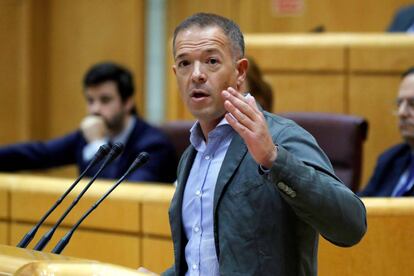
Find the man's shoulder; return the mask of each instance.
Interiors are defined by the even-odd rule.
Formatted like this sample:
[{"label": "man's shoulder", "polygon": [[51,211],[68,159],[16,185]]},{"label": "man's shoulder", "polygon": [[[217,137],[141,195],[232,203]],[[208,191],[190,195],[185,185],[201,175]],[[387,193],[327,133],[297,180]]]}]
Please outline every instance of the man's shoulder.
[{"label": "man's shoulder", "polygon": [[411,149],[409,145],[405,143],[400,143],[389,148],[382,153],[381,154],[379,158],[379,162],[384,161],[386,160],[398,158],[405,155],[409,155],[411,153]]}]

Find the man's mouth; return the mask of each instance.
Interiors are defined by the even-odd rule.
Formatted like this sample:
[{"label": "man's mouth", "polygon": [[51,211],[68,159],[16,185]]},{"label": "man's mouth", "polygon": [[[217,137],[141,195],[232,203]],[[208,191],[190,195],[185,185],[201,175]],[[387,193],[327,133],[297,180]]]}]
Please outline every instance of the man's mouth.
[{"label": "man's mouth", "polygon": [[190,95],[191,98],[194,99],[198,100],[201,99],[208,97],[209,97],[209,94],[203,91],[197,90],[195,90],[191,92]]}]

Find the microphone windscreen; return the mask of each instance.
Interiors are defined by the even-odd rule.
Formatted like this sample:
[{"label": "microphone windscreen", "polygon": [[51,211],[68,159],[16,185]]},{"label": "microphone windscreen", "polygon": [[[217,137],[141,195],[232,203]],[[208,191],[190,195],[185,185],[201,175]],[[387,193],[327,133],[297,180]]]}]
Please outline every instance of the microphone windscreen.
[{"label": "microphone windscreen", "polygon": [[109,153],[111,149],[109,145],[107,144],[103,144],[105,145],[100,146],[96,154],[95,153],[95,158],[98,160],[100,160],[104,157]]},{"label": "microphone windscreen", "polygon": [[114,159],[121,154],[124,148],[124,145],[122,143],[116,142],[118,143],[114,143],[111,150],[109,154],[111,156],[107,159],[109,159],[113,160]]}]

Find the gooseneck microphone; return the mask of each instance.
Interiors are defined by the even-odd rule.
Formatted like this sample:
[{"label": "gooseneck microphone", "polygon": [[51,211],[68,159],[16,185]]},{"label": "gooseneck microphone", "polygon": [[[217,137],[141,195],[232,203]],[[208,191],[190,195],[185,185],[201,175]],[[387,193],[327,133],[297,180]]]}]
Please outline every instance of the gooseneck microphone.
[{"label": "gooseneck microphone", "polygon": [[96,209],[103,200],[122,182],[123,182],[128,175],[135,170],[146,163],[148,161],[149,157],[148,153],[144,152],[141,152],[127,170],[124,174],[105,194],[89,208],[72,228],[68,231],[54,248],[52,251],[52,253],[60,254],[66,246],[70,240],[74,232],[83,221],[92,211]]},{"label": "gooseneck microphone", "polygon": [[88,165],[84,170],[73,183],[66,191],[54,204],[43,216],[35,226],[28,232],[26,234],[18,244],[17,247],[24,248],[31,242],[37,232],[39,228],[43,223],[49,216],[60,204],[64,199],[73,189],[89,170],[104,158],[110,151],[110,146],[105,144],[101,146],[95,154],[93,158]]},{"label": "gooseneck microphone", "polygon": [[103,163],[99,169],[77,197],[74,200],[70,206],[66,210],[64,213],[50,230],[45,234],[41,238],[34,248],[34,250],[41,251],[45,247],[52,237],[57,228],[85,193],[96,179],[104,168],[118,156],[122,151],[124,147],[122,143],[115,143],[106,158]]}]

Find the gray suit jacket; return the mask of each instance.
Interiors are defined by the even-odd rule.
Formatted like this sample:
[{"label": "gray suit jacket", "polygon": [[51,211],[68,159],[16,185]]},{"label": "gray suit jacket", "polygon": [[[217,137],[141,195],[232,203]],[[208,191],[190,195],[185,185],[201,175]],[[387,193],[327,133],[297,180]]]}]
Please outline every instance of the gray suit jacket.
[{"label": "gray suit jacket", "polygon": [[[230,145],[219,173],[214,196],[214,224],[215,244],[221,275],[317,275],[317,253],[319,233],[331,242],[340,246],[350,246],[357,243],[363,236],[366,230],[366,215],[364,206],[357,196],[338,180],[328,159],[311,135],[292,121],[264,112],[274,143],[278,145],[278,156],[269,174],[261,174],[257,164],[249,153],[245,144],[239,135],[235,135]],[[174,266],[165,272],[165,275],[184,275],[187,269],[184,252],[187,240],[183,230],[181,213],[184,189],[196,152],[191,145],[183,155],[178,168],[178,185],[169,210],[170,222],[174,246],[175,262]]]}]

